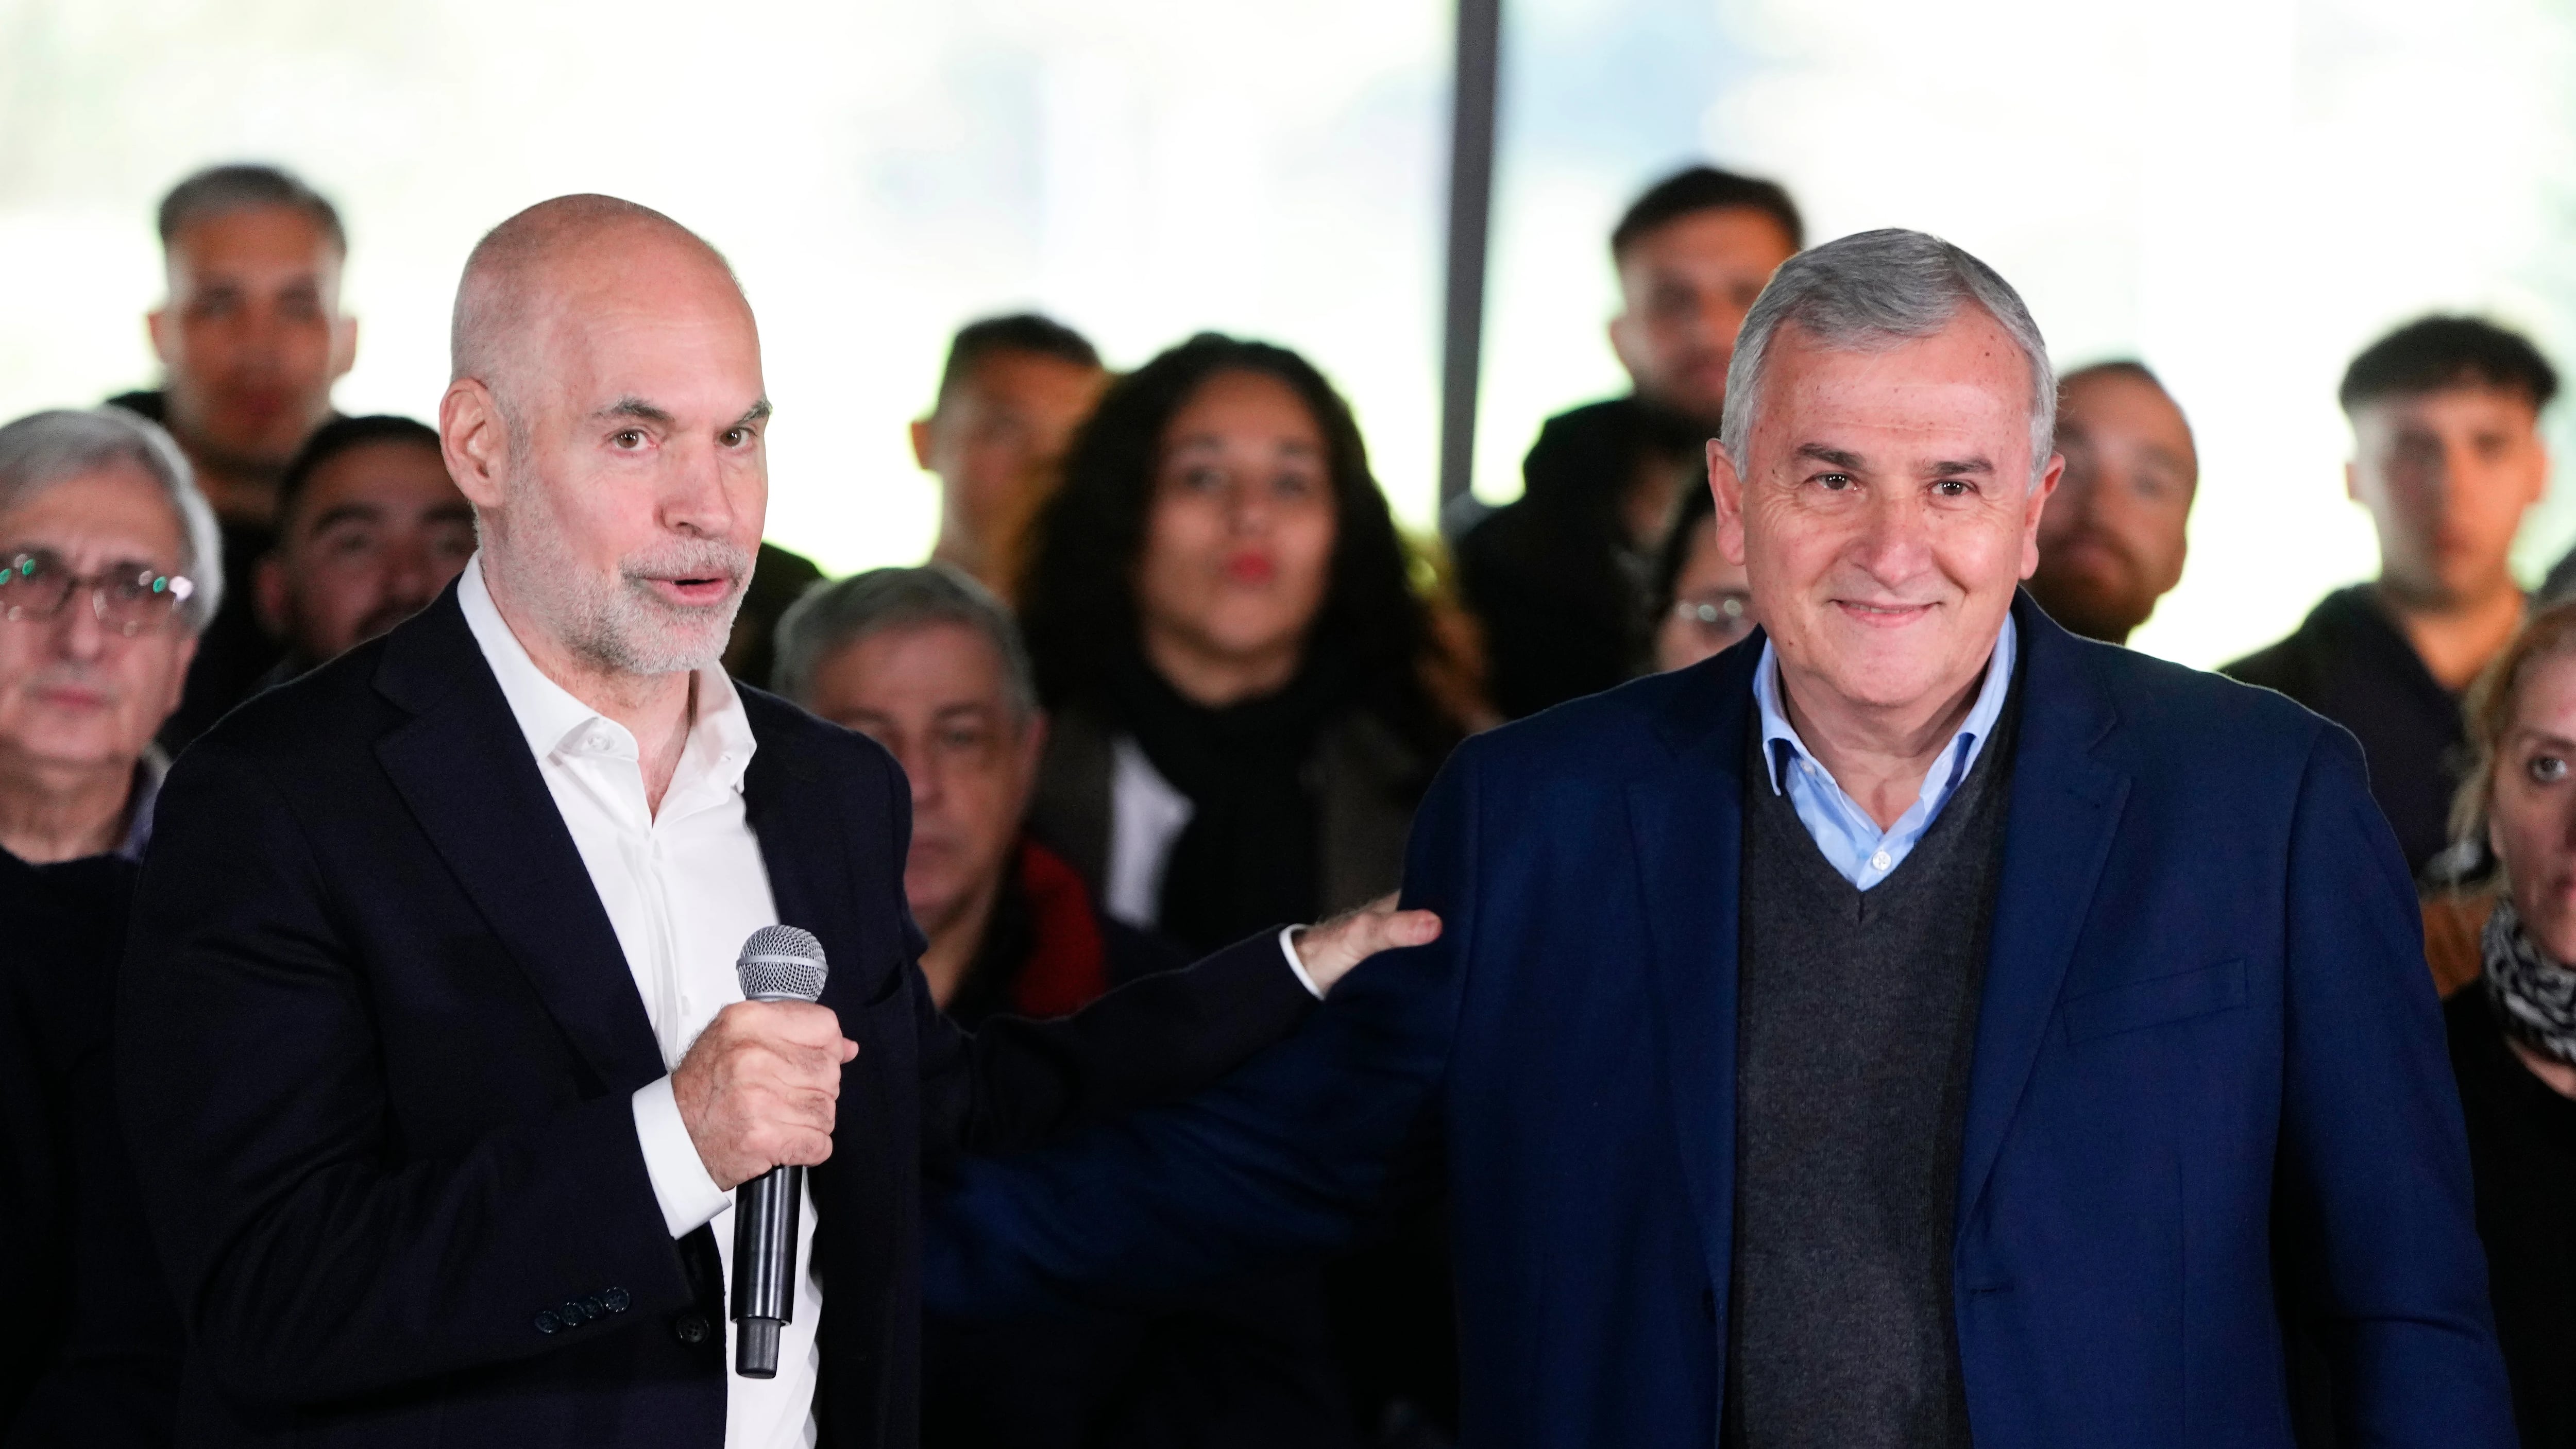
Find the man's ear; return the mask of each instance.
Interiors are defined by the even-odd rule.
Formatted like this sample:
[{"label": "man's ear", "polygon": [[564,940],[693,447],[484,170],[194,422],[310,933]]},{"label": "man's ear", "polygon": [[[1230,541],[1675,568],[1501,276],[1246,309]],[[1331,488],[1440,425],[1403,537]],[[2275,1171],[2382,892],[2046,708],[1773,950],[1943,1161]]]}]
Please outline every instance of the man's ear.
[{"label": "man's ear", "polygon": [[498,509],[502,501],[502,482],[509,450],[508,428],[495,397],[479,379],[461,378],[452,383],[440,401],[439,427],[442,456],[452,480],[480,513]]},{"label": "man's ear", "polygon": [[342,314],[334,319],[331,326],[331,380],[335,383],[347,375],[354,365],[358,336],[358,321],[352,316]]},{"label": "man's ear", "polygon": [[289,633],[289,592],[285,566],[273,548],[258,560],[252,580],[255,608],[261,626],[272,638],[284,639]]},{"label": "man's ear", "polygon": [[2344,475],[2348,500],[2357,504],[2362,502],[2359,495],[2356,462],[2348,460],[2344,466]]},{"label": "man's ear", "polygon": [[1643,346],[1633,335],[1638,325],[1631,311],[1625,306],[1606,323],[1605,333],[1615,355],[1634,386],[1642,386],[1644,355]]},{"label": "man's ear", "polygon": [[2025,580],[2033,576],[2039,561],[2038,528],[2047,504],[2062,480],[2065,464],[2063,455],[2052,453],[2037,483],[2027,491],[2022,531],[2023,545],[2020,577]]},{"label": "man's ear", "polygon": [[1049,720],[1043,709],[1033,709],[1022,730],[1022,736],[1017,746],[1019,757],[1017,761],[1017,799],[1013,808],[1024,824],[1029,804],[1035,790],[1049,734]]},{"label": "man's ear", "polygon": [[176,325],[166,304],[148,312],[146,316],[147,336],[157,359],[162,363],[165,372],[172,368]]},{"label": "man's ear", "polygon": [[1730,455],[1719,440],[1711,439],[1705,445],[1709,483],[1715,506],[1716,535],[1721,554],[1731,564],[1742,566],[1746,563],[1746,539],[1743,508],[1743,486]]},{"label": "man's ear", "polygon": [[924,471],[931,471],[933,466],[934,420],[930,417],[924,417],[912,421],[908,427],[912,450],[918,467]]},{"label": "man's ear", "polygon": [[189,634],[179,640],[173,651],[158,718],[152,732],[157,735],[161,727],[178,708],[184,698],[187,675],[201,644],[201,635]]}]

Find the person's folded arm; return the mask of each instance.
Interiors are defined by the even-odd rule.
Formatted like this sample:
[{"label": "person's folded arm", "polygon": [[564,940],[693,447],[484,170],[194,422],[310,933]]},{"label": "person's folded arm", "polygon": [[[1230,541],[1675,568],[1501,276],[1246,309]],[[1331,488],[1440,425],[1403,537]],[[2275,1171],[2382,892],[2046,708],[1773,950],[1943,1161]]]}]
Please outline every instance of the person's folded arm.
[{"label": "person's folded arm", "polygon": [[1437,912],[1443,928],[1435,944],[1386,953],[1349,974],[1298,1033],[1186,1102],[1141,1112],[1036,1152],[964,1160],[947,1190],[935,1191],[925,1224],[925,1303],[935,1312],[968,1320],[1150,1300],[1270,1263],[1341,1248],[1367,1223],[1429,1186],[1419,1167],[1438,1153],[1440,1098],[1475,936],[1475,794],[1472,744],[1455,756],[1417,815],[1407,864],[1404,906]]},{"label": "person's folded arm", "polygon": [[[121,983],[116,1074],[145,1207],[192,1342],[222,1388],[251,1401],[294,1403],[337,1398],[546,1352],[684,1305],[690,1292],[638,1139],[635,1104],[625,1092],[539,1109],[450,1156],[412,1156],[401,1143],[377,1012],[396,1008],[341,936],[327,879],[287,800],[262,774],[263,763],[203,741],[173,771],[162,797]],[[541,1312],[622,1289],[627,1310],[605,1322],[544,1333]]]},{"label": "person's folded arm", "polygon": [[2461,1115],[2423,945],[2414,890],[2395,841],[2369,794],[2360,751],[2345,731],[2327,726],[2312,746],[2296,809],[2287,879],[2286,1046],[2281,1162],[2286,1225],[2312,1262],[2306,1292],[2332,1366],[2337,1415],[2348,1443],[2508,1447],[2516,1442],[2502,1362],[2494,1337]]}]

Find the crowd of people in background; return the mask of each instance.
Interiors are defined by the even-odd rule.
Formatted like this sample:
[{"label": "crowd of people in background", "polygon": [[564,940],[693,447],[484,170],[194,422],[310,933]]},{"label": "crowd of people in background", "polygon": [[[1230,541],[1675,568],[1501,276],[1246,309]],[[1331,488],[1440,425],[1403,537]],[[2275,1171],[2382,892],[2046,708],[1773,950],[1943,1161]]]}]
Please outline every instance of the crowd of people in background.
[{"label": "crowd of people in background", "polygon": [[[910,781],[912,833],[904,884],[933,1000],[959,1024],[1056,1015],[1252,933],[1353,908],[1398,886],[1412,813],[1450,749],[1472,732],[1652,673],[1691,667],[1755,635],[1748,561],[1725,556],[1705,476],[1739,324],[1806,227],[1782,185],[1698,165],[1649,187],[1609,237],[1621,303],[1608,334],[1632,388],[1539,425],[1517,502],[1445,517],[1446,541],[1407,538],[1391,515],[1350,405],[1310,360],[1273,343],[1203,333],[1121,373],[1065,324],[1032,313],[980,319],[957,331],[911,447],[941,489],[938,535],[927,561],[838,580],[775,544],[761,547],[723,663],[735,677],[881,742]],[[0,1432],[8,1444],[167,1442],[181,1320],[140,1241],[105,1075],[124,918],[167,762],[228,711],[393,630],[449,589],[476,554],[475,515],[428,420],[338,414],[331,398],[360,341],[339,294],[349,237],[331,202],[278,168],[227,164],[183,180],[158,210],[169,295],[149,319],[161,386],[0,426],[0,915],[16,943],[0,992],[0,1229],[19,1247],[1,1271]],[[2528,592],[2509,566],[2517,531],[2549,478],[2540,425],[2559,380],[2531,342],[2491,320],[2440,315],[2403,326],[2356,356],[2339,393],[2355,439],[2347,484],[2378,532],[2378,576],[2327,595],[2292,635],[2224,670],[2301,702],[2359,738],[2378,801],[2424,891],[2429,961],[2448,1011],[2501,1327],[2527,1443],[2576,1446],[2576,1024],[2576,611],[2576,555]],[[924,1441],[935,1446],[1434,1446],[1456,1431],[1450,1297],[1439,1213],[1425,1210],[1353,1253],[1148,1310],[1068,1322],[933,1324],[927,1342]],[[2186,408],[2142,362],[2111,358],[2064,374],[2055,437],[2066,471],[2043,516],[2032,599],[2076,634],[2122,646],[2181,579],[2200,464]]]}]

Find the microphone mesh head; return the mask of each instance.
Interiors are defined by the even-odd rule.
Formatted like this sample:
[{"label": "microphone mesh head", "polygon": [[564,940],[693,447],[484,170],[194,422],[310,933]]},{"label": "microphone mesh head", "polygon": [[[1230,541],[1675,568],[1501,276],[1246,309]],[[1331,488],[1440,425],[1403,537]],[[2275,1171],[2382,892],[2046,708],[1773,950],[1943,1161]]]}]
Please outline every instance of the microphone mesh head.
[{"label": "microphone mesh head", "polygon": [[736,966],[745,998],[757,1001],[795,1000],[809,1002],[817,1000],[824,986],[827,972],[824,949],[818,939],[805,929],[776,924],[753,933],[743,947]]}]

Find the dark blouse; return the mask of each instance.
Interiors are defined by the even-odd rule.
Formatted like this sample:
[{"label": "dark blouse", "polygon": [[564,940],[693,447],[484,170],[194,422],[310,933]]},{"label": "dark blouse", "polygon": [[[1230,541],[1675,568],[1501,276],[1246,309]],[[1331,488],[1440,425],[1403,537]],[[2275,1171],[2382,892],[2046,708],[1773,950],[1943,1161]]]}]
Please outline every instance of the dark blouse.
[{"label": "dark blouse", "polygon": [[2576,1103],[2544,1084],[2515,1057],[2504,1039],[2482,982],[2457,992],[2445,1006],[2449,1043],[2463,1106],[2475,1184],[2477,1221],[2489,1260],[2492,1300],[2524,1445],[2532,1449],[2576,1447]]}]

